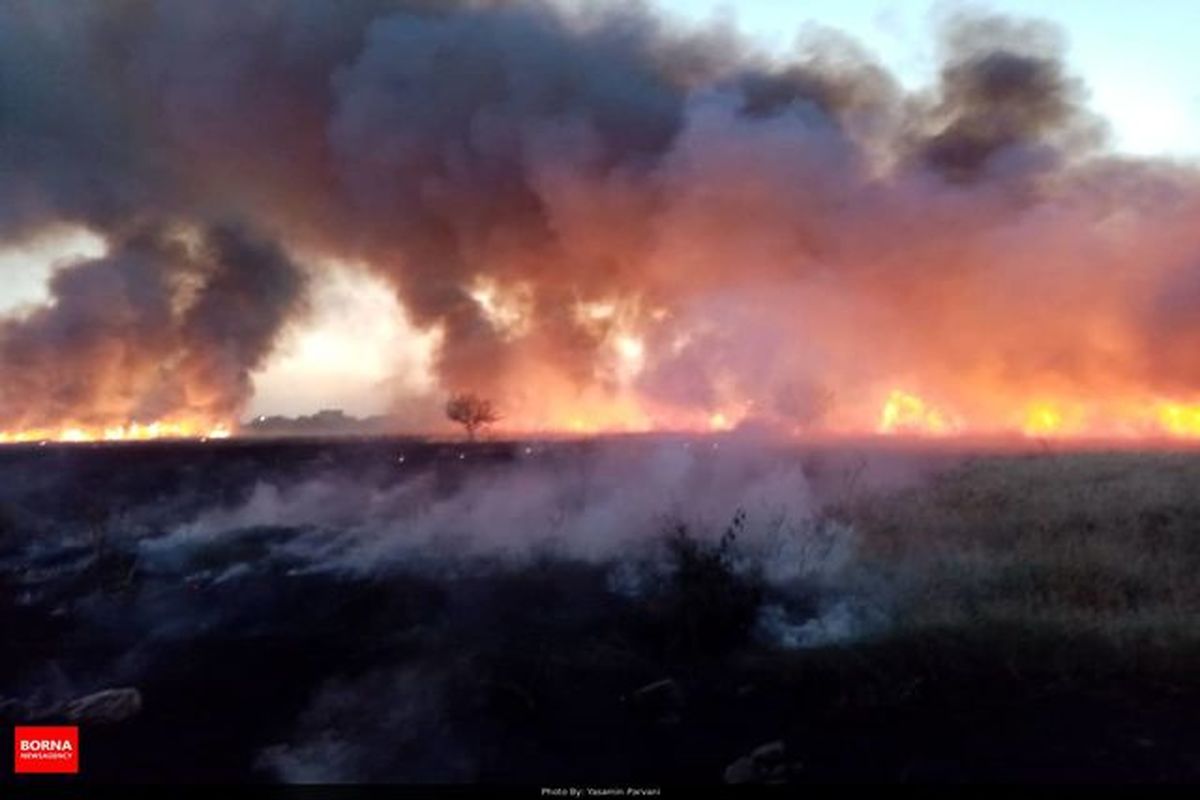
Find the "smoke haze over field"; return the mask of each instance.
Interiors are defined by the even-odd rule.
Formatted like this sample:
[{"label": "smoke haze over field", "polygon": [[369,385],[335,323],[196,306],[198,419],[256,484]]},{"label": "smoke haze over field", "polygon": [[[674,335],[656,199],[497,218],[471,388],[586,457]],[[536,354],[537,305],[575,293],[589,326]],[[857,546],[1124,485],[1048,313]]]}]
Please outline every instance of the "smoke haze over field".
[{"label": "smoke haze over field", "polygon": [[[492,758],[493,743],[524,742],[530,730],[491,727],[508,720],[508,701],[540,715],[562,707],[556,686],[631,724],[654,723],[658,712],[630,694],[691,664],[721,664],[731,653],[771,654],[869,638],[891,624],[894,580],[870,570],[855,527],[822,511],[843,498],[842,469],[857,469],[845,451],[818,452],[724,439],[719,443],[666,435],[545,444],[453,444],[379,439],[334,442],[306,440],[28,447],[0,449],[0,612],[9,635],[0,640],[0,720],[56,723],[59,709],[117,686],[146,701],[123,720],[94,720],[91,775],[235,774],[295,781],[479,780],[493,761],[532,771],[543,763],[532,756]],[[181,720],[195,759],[134,763],[110,755],[109,735],[159,743]],[[583,684],[558,653],[601,671],[603,685]],[[892,465],[913,474],[937,460],[911,452]],[[864,485],[886,477],[890,455],[879,452]],[[528,657],[537,674],[513,667]]]},{"label": "smoke haze over field", "polygon": [[497,399],[512,430],[719,429],[752,422],[786,430],[1185,435],[1200,433],[1198,172],[1188,165],[1121,157],[1106,149],[1106,124],[1087,110],[1087,89],[1064,65],[1065,34],[1045,24],[982,14],[949,16],[938,32],[943,60],[935,86],[908,92],[853,41],[832,32],[813,35],[785,61],[765,57],[724,27],[685,33],[646,7],[563,10],[549,2],[267,2],[217,6],[170,0],[53,4],[0,0],[0,245],[17,245],[61,225],[87,228],[107,241],[107,253],[58,268],[45,302],[0,316],[0,431],[89,432],[162,421],[188,434],[235,422],[253,394],[252,380],[290,326],[307,316],[306,286],[331,263],[360,265],[393,289],[412,325],[434,337],[435,392],[473,390]]},{"label": "smoke haze over field", "polygon": [[399,565],[410,567],[424,559],[495,557],[522,561],[539,552],[594,561],[610,561],[655,541],[675,521],[686,525],[696,536],[715,540],[740,511],[748,541],[743,543],[772,563],[772,577],[784,580],[797,577],[784,571],[833,569],[846,563],[852,539],[850,532],[838,530],[836,548],[819,559],[805,556],[804,548],[825,533],[815,519],[824,499],[814,498],[801,464],[791,452],[772,453],[757,445],[726,442],[724,449],[655,441],[604,443],[591,453],[559,452],[552,447],[524,448],[517,463],[500,467],[476,466],[456,483],[433,469],[396,462],[393,482],[380,487],[355,476],[316,472],[297,481],[257,481],[244,500],[232,505],[208,508],[172,530],[171,535],[148,541],[147,548],[170,555],[276,526],[303,531],[276,555],[316,569],[372,574]]}]

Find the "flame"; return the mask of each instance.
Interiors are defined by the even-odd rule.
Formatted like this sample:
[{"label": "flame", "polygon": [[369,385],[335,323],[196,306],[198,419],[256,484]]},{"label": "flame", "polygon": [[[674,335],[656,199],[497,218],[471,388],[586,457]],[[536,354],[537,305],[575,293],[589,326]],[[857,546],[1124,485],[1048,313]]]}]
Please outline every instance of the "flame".
[{"label": "flame", "polygon": [[1200,404],[1188,405],[1168,402],[1158,405],[1157,417],[1164,432],[1174,437],[1189,438],[1200,438]]},{"label": "flame", "polygon": [[103,426],[92,426],[70,423],[54,427],[27,428],[18,430],[0,430],[0,444],[42,443],[47,442],[78,443],[102,442],[143,441],[166,439],[225,439],[232,436],[234,428],[233,423],[192,420],[158,420],[145,424],[136,422]]},{"label": "flame", "polygon": [[1031,437],[1047,437],[1064,435],[1068,430],[1065,415],[1061,405],[1053,402],[1038,401],[1029,405],[1025,413],[1024,422],[1021,429],[1022,433]]},{"label": "flame", "polygon": [[[960,435],[999,436],[1019,435],[1032,438],[1161,439],[1200,440],[1200,402],[1155,399],[1140,401],[1098,400],[1089,405],[1078,401],[1040,399],[1025,403],[1010,425],[998,424],[984,414],[974,417],[956,412],[951,405],[935,404],[912,392],[897,388],[889,390],[876,413],[874,426],[864,426],[845,414],[814,428],[776,424],[771,429],[787,434],[824,433],[855,435],[868,431],[887,436],[945,437]],[[755,418],[752,402],[732,402],[709,410],[685,409],[651,403],[631,390],[611,395],[591,391],[573,394],[548,392],[542,404],[526,413],[505,414],[500,431],[513,434],[582,435],[668,431],[687,433],[718,433],[731,431]],[[235,423],[206,420],[176,419],[108,425],[67,424],[0,431],[0,445],[55,442],[68,443],[119,442],[183,439],[201,440],[224,439],[234,436]]]},{"label": "flame", "polygon": [[956,421],[938,409],[931,407],[917,395],[898,389],[893,389],[889,394],[880,413],[877,431],[884,434],[941,435],[952,433],[961,426]]},{"label": "flame", "polygon": [[[647,433],[665,431],[702,434],[731,432],[744,424],[764,422],[781,435],[859,435],[871,433],[887,436],[940,437],[962,436],[1121,440],[1200,440],[1200,401],[1196,398],[1099,396],[1088,399],[1044,393],[1026,400],[993,397],[990,405],[976,407],[939,397],[935,400],[904,388],[888,388],[872,410],[869,396],[859,405],[846,404],[815,425],[800,425],[758,414],[754,401],[731,396],[709,408],[683,407],[651,400],[637,391],[633,378],[648,354],[642,338],[618,332],[610,341],[614,354],[625,361],[627,380],[606,391],[591,386],[583,389],[552,380],[544,373],[530,383],[537,389],[525,396],[526,406],[503,406],[500,435],[555,435],[588,436],[619,433]],[[101,425],[69,421],[58,425],[0,430],[0,444],[117,442],[174,439],[228,439],[236,430],[235,422],[187,417]]]},{"label": "flame", "polygon": [[478,276],[467,292],[489,324],[506,340],[516,339],[528,333],[531,319],[532,291],[528,285],[503,286],[496,281],[485,276]]},{"label": "flame", "polygon": [[1051,435],[1061,430],[1063,421],[1062,414],[1051,404],[1035,404],[1028,412],[1023,430],[1028,435]]},{"label": "flame", "polygon": [[[898,433],[917,435],[971,434],[985,436],[1004,436],[1017,434],[1033,438],[1086,438],[1116,440],[1143,439],[1200,439],[1200,404],[1156,399],[1118,398],[1101,397],[1086,401],[1071,398],[1055,399],[1038,399],[1024,404],[1019,415],[1009,415],[999,412],[968,415],[932,407],[916,394],[894,389],[888,396],[879,414],[878,432],[885,434]],[[1004,424],[1003,419],[1019,419],[1019,424]]]}]

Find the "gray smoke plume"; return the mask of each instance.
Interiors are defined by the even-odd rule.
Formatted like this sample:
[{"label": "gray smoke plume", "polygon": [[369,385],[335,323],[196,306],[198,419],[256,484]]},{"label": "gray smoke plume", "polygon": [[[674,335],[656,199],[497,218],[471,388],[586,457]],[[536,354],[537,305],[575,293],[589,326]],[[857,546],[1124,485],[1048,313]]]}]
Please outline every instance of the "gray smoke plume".
[{"label": "gray smoke plume", "polygon": [[[548,2],[263,2],[221,6],[169,0],[53,4],[0,0],[0,242],[15,242],[61,223],[87,226],[109,240],[108,257],[68,267],[54,278],[52,305],[3,322],[0,349],[5,390],[0,427],[192,414],[236,415],[252,389],[248,377],[303,302],[298,259],[314,270],[325,256],[362,263],[389,279],[416,325],[443,331],[436,366],[442,387],[493,394],[517,424],[547,418],[587,392],[632,396],[661,415],[737,408],[741,417],[789,425],[860,424],[877,413],[880,387],[904,381],[973,419],[1006,423],[1002,408],[1050,387],[1068,397],[1186,395],[1147,320],[1200,248],[1193,220],[1200,193],[1192,167],[1119,158],[1104,151],[1104,124],[1086,109],[1087,90],[1063,65],[1063,36],[1048,25],[980,15],[952,17],[941,29],[943,65],[936,85],[908,93],[857,45],[834,33],[813,37],[787,59],[768,59],[726,28],[684,32],[644,6],[568,10]],[[207,269],[198,269],[167,234],[130,234],[148,229],[202,232]],[[1196,337],[1186,313],[1172,334]],[[213,219],[231,221],[235,234],[211,231]],[[503,309],[479,301],[484,286]]]},{"label": "gray smoke plume", "polygon": [[84,425],[105,425],[114,420],[156,420],[182,413],[203,420],[229,419],[251,395],[250,372],[261,364],[282,324],[300,305],[305,276],[276,245],[253,237],[237,227],[220,225],[175,235],[164,229],[140,229],[130,234],[102,258],[80,262],[56,272],[50,283],[51,303],[19,317],[0,320],[0,361],[4,366],[4,380],[0,387],[0,418],[20,428],[44,428],[65,420]]}]

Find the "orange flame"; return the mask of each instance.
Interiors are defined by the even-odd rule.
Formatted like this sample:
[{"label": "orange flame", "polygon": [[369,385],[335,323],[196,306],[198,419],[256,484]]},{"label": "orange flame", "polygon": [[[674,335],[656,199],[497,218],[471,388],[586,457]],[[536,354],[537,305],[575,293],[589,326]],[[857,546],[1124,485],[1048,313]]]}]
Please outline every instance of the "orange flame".
[{"label": "orange flame", "polygon": [[[1099,397],[1089,400],[1057,398],[1044,393],[1026,402],[997,399],[991,408],[957,407],[950,401],[931,399],[902,388],[887,389],[880,405],[846,405],[814,425],[801,426],[764,418],[780,434],[879,435],[921,437],[983,436],[1137,441],[1160,439],[1200,441],[1200,402],[1159,398],[1136,399]],[[507,406],[498,433],[583,436],[664,431],[699,433],[722,433],[735,430],[745,423],[759,421],[753,401],[728,400],[713,408],[683,408],[653,402],[628,389],[611,393],[594,390],[568,391],[551,383],[526,406]],[[0,431],[0,444],[120,442],[171,439],[225,439],[235,434],[236,423],[187,417],[102,425],[75,422]]]},{"label": "orange flame", "polygon": [[143,424],[135,422],[114,425],[100,426],[69,423],[54,427],[30,428],[6,431],[0,429],[0,444],[55,442],[70,443],[139,441],[166,439],[223,439],[231,437],[235,426],[228,422],[215,422],[192,420],[163,420]]},{"label": "orange flame", "polygon": [[1188,405],[1173,403],[1163,403],[1158,406],[1157,416],[1164,432],[1174,437],[1191,438],[1200,438],[1200,404],[1194,405]]},{"label": "orange flame", "polygon": [[895,388],[890,392],[881,412],[877,430],[883,434],[946,435],[954,432],[961,427],[959,423],[938,409],[929,406],[918,396]]}]

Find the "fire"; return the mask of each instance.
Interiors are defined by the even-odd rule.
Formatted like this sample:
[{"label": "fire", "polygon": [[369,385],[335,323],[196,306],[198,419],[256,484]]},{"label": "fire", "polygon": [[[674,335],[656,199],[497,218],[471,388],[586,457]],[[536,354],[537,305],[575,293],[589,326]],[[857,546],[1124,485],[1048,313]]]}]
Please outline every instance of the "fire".
[{"label": "fire", "polygon": [[1079,433],[1083,426],[1083,414],[1076,408],[1068,409],[1065,404],[1048,401],[1037,401],[1027,406],[1021,431],[1024,435],[1032,437],[1056,437]]},{"label": "fire", "polygon": [[[945,437],[956,436],[1053,438],[1132,441],[1174,439],[1200,441],[1200,403],[1158,399],[1140,400],[1116,400],[1100,398],[1090,403],[1066,399],[1042,399],[1014,405],[1018,409],[1010,415],[999,411],[973,414],[945,403],[934,403],[915,393],[898,388],[889,390],[870,425],[861,410],[837,413],[821,424],[806,427],[777,420],[768,427],[782,435],[858,435],[869,432],[885,436]],[[748,422],[758,422],[752,402],[731,402],[709,410],[679,408],[647,401],[635,392],[627,390],[613,394],[590,391],[581,393],[549,392],[529,409],[509,408],[497,432],[504,436],[529,434],[583,436],[664,431],[696,434],[729,432]],[[0,445],[28,443],[73,443],[225,439],[234,435],[235,423],[193,419],[169,419],[145,423],[135,422],[102,426],[73,423],[0,431]]]},{"label": "fire", "polygon": [[877,429],[880,434],[944,435],[955,432],[960,426],[958,422],[938,409],[931,407],[917,395],[894,388],[889,394],[881,412]]},{"label": "fire", "polygon": [[519,284],[508,288],[485,276],[478,276],[467,293],[477,305],[482,315],[503,338],[510,340],[516,339],[528,332],[531,318],[532,293],[529,286]]},{"label": "fire", "polygon": [[[895,389],[889,395],[880,412],[877,431],[884,434],[899,433],[922,435],[968,434],[987,436],[1005,436],[1016,434],[1034,438],[1084,438],[1113,440],[1146,439],[1200,439],[1200,404],[1164,400],[1098,397],[1088,401],[1073,399],[1048,400],[1040,399],[1025,404],[1019,415],[951,413],[941,408],[933,408],[917,395]],[[1004,419],[1020,420],[1019,424],[1004,424]]]},{"label": "fire", "polygon": [[1162,403],[1158,409],[1158,419],[1164,431],[1170,435],[1183,438],[1200,438],[1200,404],[1194,405],[1188,405],[1173,403]]},{"label": "fire", "polygon": [[1054,406],[1047,404],[1035,404],[1028,412],[1023,430],[1030,435],[1043,435],[1052,434],[1060,430],[1062,426],[1062,415]]},{"label": "fire", "polygon": [[730,424],[726,415],[721,412],[717,412],[710,415],[709,422],[711,428],[716,431],[725,430],[729,429]]},{"label": "fire", "polygon": [[144,441],[164,439],[224,439],[233,436],[233,423],[191,420],[163,420],[143,424],[137,422],[104,426],[91,426],[75,424],[66,424],[54,427],[29,428],[8,431],[0,430],[0,444],[11,444],[53,442],[70,443]]},{"label": "fire", "polygon": [[[37,45],[12,87],[25,108],[56,108],[51,115],[0,115],[6,174],[0,253],[0,441],[104,441],[226,437],[245,408],[313,412],[325,405],[398,412],[397,430],[450,431],[437,406],[451,391],[475,391],[500,409],[497,435],[739,431],[747,435],[976,437],[1147,440],[1200,438],[1200,164],[1116,149],[1054,29],[985,12],[947,15],[920,86],[890,74],[842,36],[818,34],[778,59],[738,35],[688,34],[647,10],[577,15],[546,1],[517,14],[493,12],[493,3],[403,3],[403,21],[386,4],[305,33],[307,47],[279,48],[278,35],[294,25],[288,3],[226,4],[254,24],[216,77],[205,70],[206,47],[179,47],[180,74],[205,78],[195,87],[144,69],[66,69],[78,109],[43,74],[78,63],[156,63],[175,26],[142,24],[149,4],[92,2],[97,11],[76,24],[69,3],[0,3],[0,26]],[[372,34],[380,25],[422,31],[439,59],[416,58]],[[105,141],[153,143],[151,158],[96,158],[93,119],[103,120]],[[198,15],[181,24],[199,44],[222,34],[226,15]],[[275,102],[252,104],[248,86]]]}]

